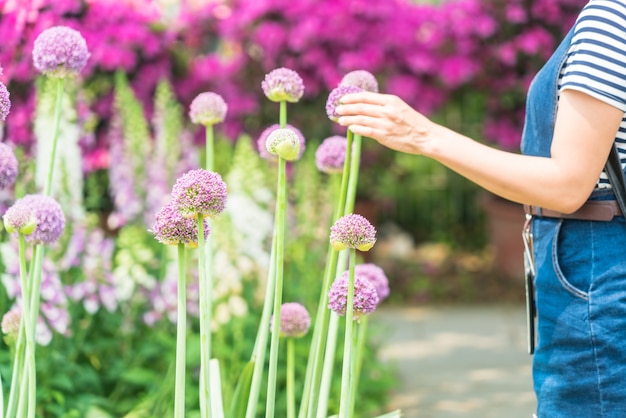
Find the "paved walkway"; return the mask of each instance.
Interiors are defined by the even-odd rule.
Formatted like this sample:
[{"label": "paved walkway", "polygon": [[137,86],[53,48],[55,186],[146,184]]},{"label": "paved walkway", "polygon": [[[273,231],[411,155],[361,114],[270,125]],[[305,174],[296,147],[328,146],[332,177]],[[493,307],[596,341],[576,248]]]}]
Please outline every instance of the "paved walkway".
[{"label": "paved walkway", "polygon": [[401,408],[405,418],[486,418],[490,417],[531,418],[536,406],[531,381],[531,356],[526,353],[526,333],[525,310],[524,306],[460,307],[384,308],[379,310],[369,319],[375,330],[373,334],[383,339],[381,358],[396,368],[400,384],[393,396],[390,410]]}]

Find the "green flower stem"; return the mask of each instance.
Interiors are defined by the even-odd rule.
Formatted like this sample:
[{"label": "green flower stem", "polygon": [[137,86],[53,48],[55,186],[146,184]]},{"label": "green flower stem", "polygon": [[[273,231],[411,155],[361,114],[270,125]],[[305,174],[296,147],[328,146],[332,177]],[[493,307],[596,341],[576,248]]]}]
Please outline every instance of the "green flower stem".
[{"label": "green flower stem", "polygon": [[206,125],[205,130],[206,141],[205,152],[205,169],[209,171],[214,171],[214,132],[213,125]]},{"label": "green flower stem", "polygon": [[345,332],[344,349],[342,370],[341,393],[340,401],[339,418],[350,418],[350,395],[352,392],[352,385],[354,385],[353,377],[353,365],[352,363],[353,349],[352,345],[353,341],[353,318],[354,296],[354,285],[355,279],[354,268],[356,260],[356,251],[353,247],[349,249],[350,254],[348,284],[348,292],[346,306],[346,319]]},{"label": "green flower stem", "polygon": [[184,244],[178,244],[178,274],[177,297],[177,328],[176,351],[175,397],[174,418],[184,418],[185,414],[185,406],[186,344],[186,318],[187,314],[186,287],[186,256]]},{"label": "green flower stem", "polygon": [[200,328],[200,406],[201,418],[208,418],[210,415],[210,409],[208,404],[210,393],[210,369],[211,347],[211,329],[212,295],[211,296],[212,283],[212,272],[207,271],[207,266],[211,266],[211,252],[209,251],[211,243],[210,235],[205,239],[205,233],[204,218],[199,215],[197,220],[198,230],[198,243],[199,293]]},{"label": "green flower stem", "polygon": [[287,102],[283,100],[283,101],[280,102],[279,117],[279,124],[280,128],[284,129],[286,127],[287,121]]},{"label": "green flower stem", "polygon": [[18,371],[24,370],[25,350],[25,330],[24,321],[20,321],[20,326],[15,351],[15,355],[13,363],[13,369],[9,397],[7,405],[5,418],[11,418],[16,416],[16,411],[19,393],[19,389],[21,386],[22,373]]},{"label": "green flower stem", "polygon": [[[356,195],[359,173],[362,136],[354,134],[354,137],[351,154],[349,182],[346,195],[346,205],[344,215],[352,213],[355,205]],[[349,137],[352,131],[348,130],[348,135]]]},{"label": "green flower stem", "polygon": [[[357,329],[358,327],[358,337],[355,336],[355,353],[353,365],[354,369],[353,375],[354,377],[354,382],[359,382],[360,374],[363,361],[363,357],[365,346],[368,324],[369,315],[363,315],[358,322]],[[350,402],[350,414],[353,415],[354,411],[356,397],[358,390],[358,383],[353,384]]]},{"label": "green flower stem", "polygon": [[295,401],[295,376],[295,355],[294,338],[287,338],[287,375],[286,382],[287,404],[287,418],[295,418],[296,414]]},{"label": "green flower stem", "polygon": [[[314,418],[318,402],[323,359],[324,355],[325,338],[327,337],[328,323],[330,313],[327,304],[328,292],[335,276],[338,254],[329,243],[327,253],[327,258],[322,289],[320,295],[307,366],[303,396],[299,413],[299,418]],[[337,196],[332,225],[343,215],[348,189],[351,167],[352,153],[347,151],[352,149],[353,135],[348,129],[347,136],[346,154],[339,192]]]},{"label": "green flower stem", "polygon": [[49,196],[51,192],[52,181],[56,157],[56,153],[59,133],[61,114],[63,93],[64,89],[64,78],[56,78],[57,87],[56,96],[54,120],[52,144],[51,149],[48,172],[45,185],[44,186],[44,195]]},{"label": "green flower stem", "polygon": [[331,311],[326,346],[326,355],[324,359],[322,378],[320,386],[320,390],[319,401],[317,409],[317,418],[327,418],[328,403],[334,367],[334,352],[335,354],[339,322],[339,315]]},{"label": "green flower stem", "polygon": [[282,300],[284,249],[285,222],[286,208],[286,161],[281,157],[279,157],[278,166],[277,196],[276,211],[277,232],[276,249],[276,262],[273,321],[270,349],[267,395],[266,408],[266,417],[274,417],[275,403],[277,364],[279,343],[280,315],[280,311]]}]

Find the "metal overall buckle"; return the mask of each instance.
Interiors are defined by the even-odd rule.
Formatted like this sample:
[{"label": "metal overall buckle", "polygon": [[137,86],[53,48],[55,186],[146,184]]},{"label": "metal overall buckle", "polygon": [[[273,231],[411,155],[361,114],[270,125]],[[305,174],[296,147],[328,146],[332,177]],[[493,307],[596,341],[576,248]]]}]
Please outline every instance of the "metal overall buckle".
[{"label": "metal overall buckle", "polygon": [[522,232],[522,236],[524,244],[524,259],[525,281],[526,304],[527,318],[527,334],[528,354],[534,354],[536,338],[535,329],[536,312],[534,286],[535,270],[535,263],[533,249],[533,237],[531,228],[532,214],[526,214],[526,220]]}]

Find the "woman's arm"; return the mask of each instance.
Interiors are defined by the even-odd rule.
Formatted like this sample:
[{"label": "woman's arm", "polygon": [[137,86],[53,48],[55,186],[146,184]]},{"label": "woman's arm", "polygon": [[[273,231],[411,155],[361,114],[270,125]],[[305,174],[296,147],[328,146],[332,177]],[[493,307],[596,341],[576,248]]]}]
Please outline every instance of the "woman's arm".
[{"label": "woman's arm", "polygon": [[402,152],[426,156],[434,159],[488,190],[510,200],[543,207],[566,213],[573,212],[583,204],[595,186],[606,161],[624,112],[589,95],[575,90],[563,90],[560,97],[550,158],[526,156],[494,149],[433,122],[409,106],[396,96],[364,92],[344,96],[336,112],[341,115],[339,123],[350,128],[354,133],[373,138],[383,145]]}]

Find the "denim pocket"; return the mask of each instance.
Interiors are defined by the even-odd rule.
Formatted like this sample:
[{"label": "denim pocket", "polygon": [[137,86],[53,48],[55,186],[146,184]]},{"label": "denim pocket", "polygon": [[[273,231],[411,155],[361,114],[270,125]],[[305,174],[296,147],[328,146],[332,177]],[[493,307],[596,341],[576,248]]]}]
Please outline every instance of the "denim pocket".
[{"label": "denim pocket", "polygon": [[591,233],[591,221],[565,220],[560,220],[556,226],[552,249],[552,253],[553,267],[557,277],[563,288],[572,295],[581,299],[588,300],[593,277],[592,270],[592,243],[590,239]]}]

